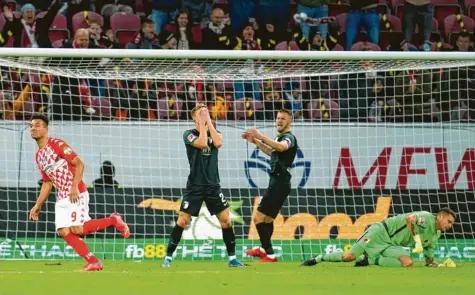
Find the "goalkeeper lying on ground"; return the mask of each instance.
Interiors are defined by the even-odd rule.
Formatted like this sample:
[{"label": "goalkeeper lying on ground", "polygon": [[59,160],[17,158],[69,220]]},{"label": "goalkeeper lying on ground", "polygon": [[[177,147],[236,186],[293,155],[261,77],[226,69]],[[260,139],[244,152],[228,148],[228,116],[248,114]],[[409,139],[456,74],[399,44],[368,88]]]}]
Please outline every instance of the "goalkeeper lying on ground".
[{"label": "goalkeeper lying on ground", "polygon": [[[424,251],[426,266],[437,266],[438,264],[433,258],[433,249],[439,238],[440,238],[441,232],[445,232],[451,228],[455,221],[455,214],[450,208],[443,208],[435,216],[429,212],[425,211],[416,212],[398,215],[387,219],[382,222],[371,225],[366,231],[346,253],[340,252],[335,252],[328,254],[321,254],[302,263],[303,266],[312,266],[322,262],[348,262],[359,259],[354,266],[360,266],[377,265],[387,267],[410,267],[414,264],[409,253],[402,247],[409,247],[414,248],[412,252],[418,254]],[[360,258],[364,253],[364,258],[360,260]]]}]

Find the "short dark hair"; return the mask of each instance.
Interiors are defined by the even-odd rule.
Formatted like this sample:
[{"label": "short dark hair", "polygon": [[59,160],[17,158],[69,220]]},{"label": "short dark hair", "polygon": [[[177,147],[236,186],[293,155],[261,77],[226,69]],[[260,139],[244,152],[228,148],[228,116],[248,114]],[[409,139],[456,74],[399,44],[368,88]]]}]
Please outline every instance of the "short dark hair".
[{"label": "short dark hair", "polygon": [[440,209],[437,215],[444,214],[449,214],[453,216],[455,220],[456,218],[456,213],[451,209],[447,207],[445,207]]},{"label": "short dark hair", "polygon": [[469,32],[465,31],[463,31],[459,33],[458,38],[462,37],[463,38],[469,38],[471,37]]},{"label": "short dark hair", "polygon": [[144,28],[145,26],[146,25],[150,25],[148,24],[152,25],[155,25],[155,22],[151,19],[146,19],[142,22],[141,27]]},{"label": "short dark hair", "polygon": [[39,120],[43,121],[44,124],[47,128],[49,124],[49,120],[47,116],[43,114],[36,114],[32,116],[31,121],[35,120]]},{"label": "short dark hair", "polygon": [[284,109],[281,109],[277,112],[280,113],[284,113],[288,114],[292,119],[292,112],[288,109],[282,108]]}]

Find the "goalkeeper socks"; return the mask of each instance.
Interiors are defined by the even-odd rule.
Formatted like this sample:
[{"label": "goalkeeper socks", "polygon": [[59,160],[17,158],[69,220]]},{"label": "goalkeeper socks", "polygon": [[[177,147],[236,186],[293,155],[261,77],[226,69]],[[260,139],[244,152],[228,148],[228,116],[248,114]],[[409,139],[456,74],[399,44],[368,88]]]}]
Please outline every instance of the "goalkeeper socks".
[{"label": "goalkeeper socks", "polygon": [[262,247],[268,255],[274,255],[274,253],[271,242],[271,238],[268,224],[267,224],[263,222],[261,223],[256,224],[256,229],[257,229]]},{"label": "goalkeeper socks", "polygon": [[170,236],[169,243],[168,242],[167,252],[166,252],[168,257],[172,257],[181,239],[184,228],[181,227],[177,225],[175,225]]},{"label": "goalkeeper socks", "polygon": [[229,228],[222,228],[223,241],[224,241],[229,258],[232,260],[231,258],[235,259],[235,234],[232,226]]},{"label": "goalkeeper socks", "polygon": [[71,233],[68,233],[67,235],[62,238],[75,250],[75,252],[89,263],[95,263],[99,261],[89,250],[85,242],[79,237]]},{"label": "goalkeeper socks", "polygon": [[83,235],[85,236],[98,231],[114,225],[115,223],[115,219],[110,217],[107,218],[97,219],[90,220],[84,223],[83,228]]},{"label": "goalkeeper socks", "polygon": [[390,257],[381,257],[374,259],[370,259],[370,264],[377,265],[384,267],[401,267],[401,263],[398,259]]},{"label": "goalkeeper socks", "polygon": [[323,261],[328,262],[342,262],[343,260],[343,252],[337,251],[338,252],[333,252],[329,254],[319,255],[317,256],[316,260],[318,263]]}]

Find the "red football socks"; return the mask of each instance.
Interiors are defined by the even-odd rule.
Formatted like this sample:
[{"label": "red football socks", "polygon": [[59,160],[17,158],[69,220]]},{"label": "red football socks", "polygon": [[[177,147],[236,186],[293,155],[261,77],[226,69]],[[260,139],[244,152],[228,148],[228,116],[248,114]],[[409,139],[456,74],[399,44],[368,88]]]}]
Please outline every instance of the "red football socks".
[{"label": "red football socks", "polygon": [[115,221],[115,219],[110,217],[107,218],[97,219],[90,220],[84,223],[83,228],[83,235],[85,236],[98,231],[114,225]]},{"label": "red football socks", "polygon": [[94,263],[98,262],[98,260],[89,250],[85,242],[79,237],[71,233],[68,233],[63,239],[73,248],[78,255],[79,255],[89,263]]}]

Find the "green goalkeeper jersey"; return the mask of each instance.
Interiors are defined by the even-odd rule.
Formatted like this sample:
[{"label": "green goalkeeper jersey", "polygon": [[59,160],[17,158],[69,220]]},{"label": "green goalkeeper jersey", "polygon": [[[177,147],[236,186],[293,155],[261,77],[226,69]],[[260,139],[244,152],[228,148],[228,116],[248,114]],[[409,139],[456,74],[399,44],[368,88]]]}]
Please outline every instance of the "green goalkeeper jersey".
[{"label": "green goalkeeper jersey", "polygon": [[389,237],[394,245],[413,248],[415,244],[414,238],[407,228],[406,221],[406,217],[414,213],[417,217],[416,226],[415,224],[416,231],[420,236],[424,250],[425,257],[433,257],[433,249],[441,235],[441,231],[435,229],[435,224],[436,218],[432,213],[425,211],[420,211],[398,215],[387,219],[382,223],[388,233]]}]

